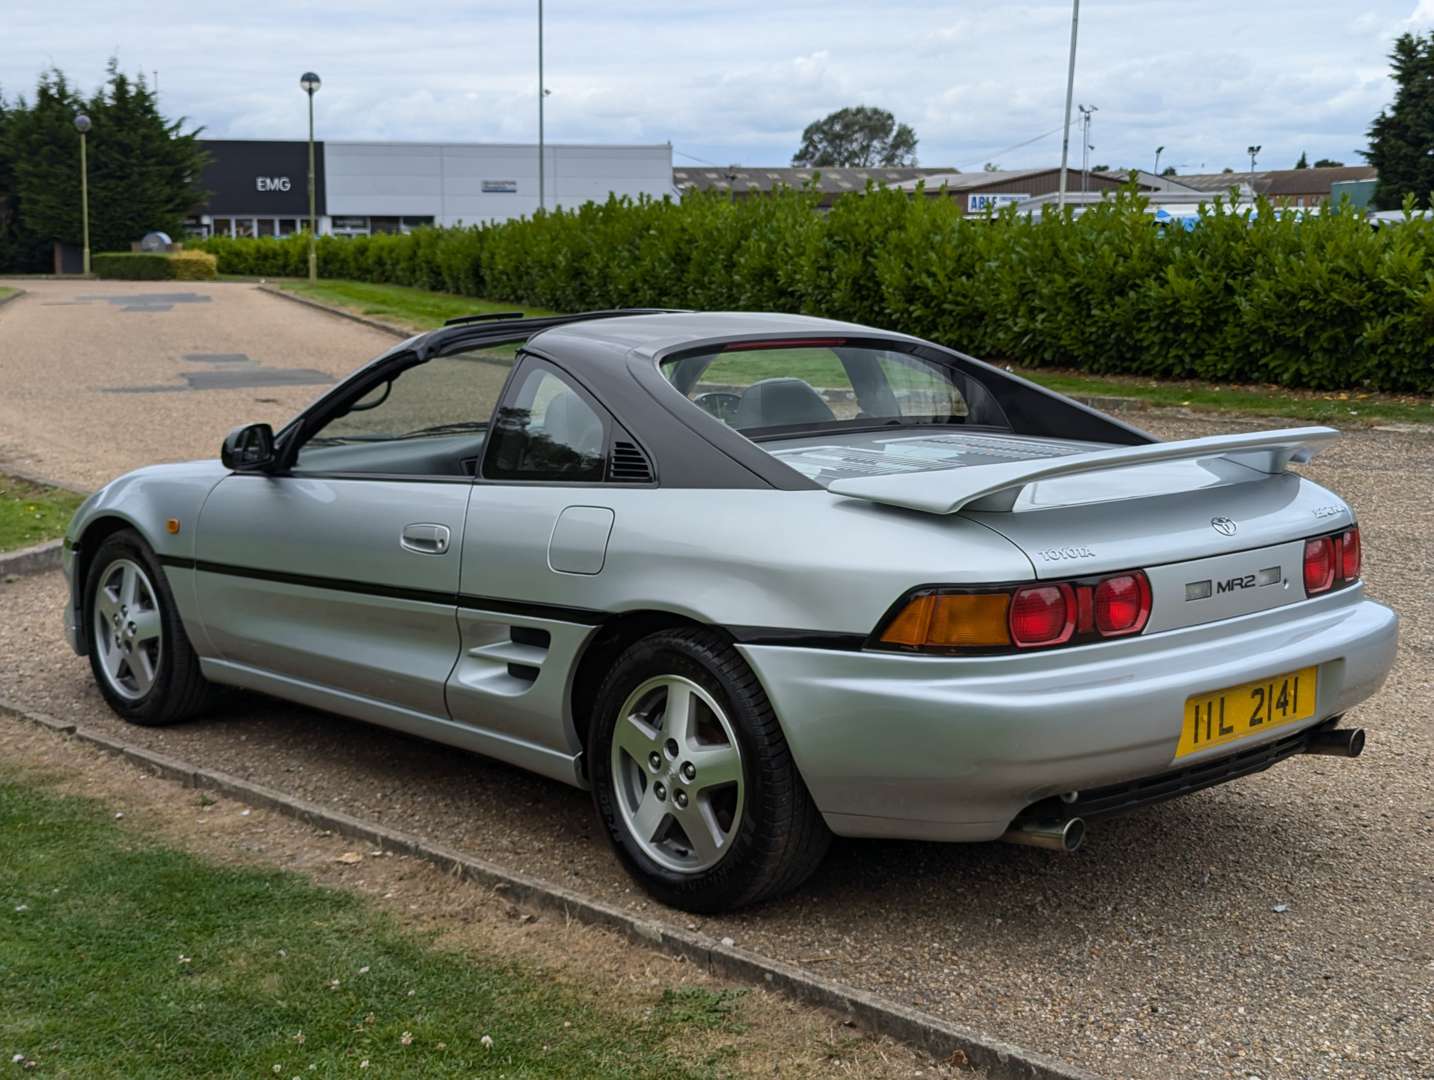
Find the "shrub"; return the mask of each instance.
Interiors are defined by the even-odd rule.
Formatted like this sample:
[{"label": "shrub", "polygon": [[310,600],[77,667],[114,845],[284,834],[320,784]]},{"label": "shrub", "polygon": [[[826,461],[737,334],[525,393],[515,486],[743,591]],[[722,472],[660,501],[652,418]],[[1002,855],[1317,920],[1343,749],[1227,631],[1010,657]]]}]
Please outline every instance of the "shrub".
[{"label": "shrub", "polygon": [[[566,311],[626,306],[797,311],[900,329],[998,362],[1166,377],[1271,383],[1295,387],[1434,393],[1434,220],[1418,219],[1375,231],[1347,204],[1309,218],[1286,214],[1262,200],[1253,210],[1214,204],[1194,230],[1157,227],[1133,189],[1076,217],[1050,209],[1029,218],[1010,206],[992,216],[963,217],[952,200],[873,189],[840,200],[824,215],[809,191],[735,200],[716,193],[669,200],[616,198],[515,221],[358,238],[320,237],[319,274],[328,277],[395,283]],[[280,240],[214,238],[201,243],[223,273],[301,277],[307,270],[307,238],[301,235]]]},{"label": "shrub", "polygon": [[170,280],[172,276],[168,255],[156,252],[108,252],[93,254],[91,261],[92,272],[99,278],[126,280]]},{"label": "shrub", "polygon": [[215,280],[217,276],[217,258],[213,255],[204,251],[182,250],[169,256],[171,276],[176,280],[193,281]]}]

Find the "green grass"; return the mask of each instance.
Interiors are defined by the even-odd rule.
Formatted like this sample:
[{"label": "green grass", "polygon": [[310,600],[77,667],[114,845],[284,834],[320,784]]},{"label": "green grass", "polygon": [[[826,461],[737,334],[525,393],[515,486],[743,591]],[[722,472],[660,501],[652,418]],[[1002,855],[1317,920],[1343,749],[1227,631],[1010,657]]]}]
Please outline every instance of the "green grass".
[{"label": "green grass", "polygon": [[0,300],[3,300],[19,291],[17,288],[2,286],[0,286]]},{"label": "green grass", "polygon": [[[1434,403],[1425,398],[1355,393],[1325,393],[1285,390],[1281,388],[1118,377],[1087,376],[1077,372],[1021,368],[1022,376],[1062,393],[1079,396],[1113,396],[1139,399],[1153,406],[1287,418],[1292,420],[1360,424],[1384,422],[1434,424]],[[417,329],[428,329],[456,316],[520,309],[520,304],[487,301],[396,285],[380,285],[341,280],[324,280],[315,285],[299,281],[280,281],[282,288],[308,298]],[[784,353],[778,374],[800,377],[816,386],[843,387],[849,383],[840,365],[827,349],[802,349]],[[719,358],[705,373],[704,381],[744,384],[764,374],[752,365],[750,355]],[[553,314],[542,309],[525,308],[527,315]]]},{"label": "green grass", "polygon": [[71,517],[83,500],[82,496],[64,490],[40,486],[0,474],[0,552],[26,547],[62,536]]},{"label": "green grass", "polygon": [[138,836],[116,824],[109,809],[91,800],[57,795],[7,767],[0,769],[0,1067],[22,1072],[13,1055],[36,1062],[35,1075],[168,1078],[211,1077],[696,1077],[721,1072],[726,1050],[678,1052],[686,1044],[704,1043],[700,1033],[730,1025],[731,993],[669,991],[636,1015],[621,1015],[596,992],[587,998],[522,966],[464,958],[403,930],[358,896],[317,887],[294,874],[219,867]]},{"label": "green grass", "polygon": [[1185,407],[1193,410],[1260,415],[1308,421],[1350,424],[1387,423],[1411,423],[1434,424],[1434,403],[1426,398],[1347,392],[1319,392],[1287,390],[1283,388],[1167,381],[1133,377],[1093,377],[1074,372],[1019,368],[1019,375],[1063,394],[1078,396],[1110,396],[1139,399],[1157,407]]},{"label": "green grass", "polygon": [[398,285],[384,285],[333,279],[327,279],[314,284],[302,281],[280,281],[280,287],[296,295],[417,330],[425,330],[440,326],[447,319],[471,315],[520,310],[529,315],[554,314],[543,309],[526,308],[510,303],[498,303]]}]

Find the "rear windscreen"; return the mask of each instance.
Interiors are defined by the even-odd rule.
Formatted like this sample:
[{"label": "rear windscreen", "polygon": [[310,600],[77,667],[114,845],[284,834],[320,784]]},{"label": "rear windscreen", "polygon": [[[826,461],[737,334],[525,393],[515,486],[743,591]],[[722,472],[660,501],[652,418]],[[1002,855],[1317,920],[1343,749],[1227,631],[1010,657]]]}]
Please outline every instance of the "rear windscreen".
[{"label": "rear windscreen", "polygon": [[1007,428],[1006,415],[983,385],[950,365],[894,350],[835,342],[770,345],[763,343],[727,347],[719,351],[675,357],[662,362],[663,375],[695,404],[745,434],[784,434],[849,427],[949,424]]}]

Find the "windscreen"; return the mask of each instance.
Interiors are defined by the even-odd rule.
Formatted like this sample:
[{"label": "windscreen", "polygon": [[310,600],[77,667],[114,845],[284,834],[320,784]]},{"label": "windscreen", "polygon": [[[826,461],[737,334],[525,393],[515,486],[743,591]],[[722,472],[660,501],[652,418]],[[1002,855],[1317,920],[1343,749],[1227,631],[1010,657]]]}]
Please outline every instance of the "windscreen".
[{"label": "windscreen", "polygon": [[1008,426],[1004,413],[983,385],[949,365],[901,351],[837,341],[820,342],[745,343],[708,353],[683,355],[662,361],[663,376],[700,408],[747,435],[799,434],[830,429],[930,425]]}]

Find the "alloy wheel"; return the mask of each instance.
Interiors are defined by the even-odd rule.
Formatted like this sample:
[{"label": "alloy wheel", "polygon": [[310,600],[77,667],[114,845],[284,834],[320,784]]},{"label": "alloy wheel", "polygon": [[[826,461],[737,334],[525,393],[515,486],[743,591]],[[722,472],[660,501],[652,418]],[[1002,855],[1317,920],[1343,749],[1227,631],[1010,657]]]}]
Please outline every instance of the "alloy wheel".
[{"label": "alloy wheel", "polygon": [[160,668],[163,647],[161,614],[153,585],[143,567],[128,558],[111,562],[100,577],[94,593],[92,646],[98,655],[101,670],[109,688],[126,700],[135,701],[144,697],[152,687]]},{"label": "alloy wheel", "polygon": [[713,697],[695,682],[674,674],[647,679],[628,696],[618,715],[611,742],[611,766],[618,807],[629,834],[647,857],[671,871],[696,874],[714,867],[727,852],[741,822],[745,791],[741,752],[734,727]]}]

